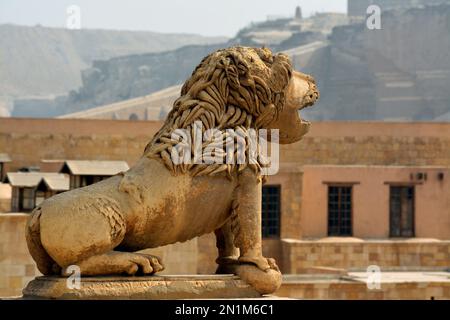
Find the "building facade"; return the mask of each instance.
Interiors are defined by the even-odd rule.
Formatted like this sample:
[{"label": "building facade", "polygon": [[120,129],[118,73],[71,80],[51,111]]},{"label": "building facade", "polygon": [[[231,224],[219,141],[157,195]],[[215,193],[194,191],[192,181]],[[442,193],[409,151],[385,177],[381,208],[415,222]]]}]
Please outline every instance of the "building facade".
[{"label": "building facade", "polygon": [[[274,257],[285,274],[303,273],[319,267],[353,269],[364,269],[369,265],[376,264],[383,268],[446,268],[450,262],[450,123],[325,122],[317,122],[312,125],[311,130],[299,143],[280,146],[280,166],[278,174],[268,177],[263,189],[262,218],[263,249],[266,257]],[[40,167],[41,171],[60,172],[64,159],[110,161],[124,161],[131,166],[140,158],[147,143],[161,126],[162,122],[72,119],[24,119],[0,118],[0,152],[9,154],[8,172],[14,172],[25,166]],[[214,273],[217,251],[213,233],[183,243],[150,250],[147,252],[161,256],[166,265],[165,273]],[[30,256],[26,262],[8,259],[8,269],[29,268],[33,263]],[[20,227],[25,223],[26,215],[12,217],[16,222],[10,225],[7,215],[1,215],[9,228]],[[10,185],[2,184],[0,196],[4,197]],[[45,193],[46,187],[43,180],[36,189]],[[17,246],[26,246],[22,239],[16,238]],[[14,277],[8,270],[3,277]]]},{"label": "building facade", "polygon": [[[280,146],[280,169],[277,175],[269,176],[264,191],[263,213],[264,221],[263,232],[269,238],[317,238],[335,235],[365,238],[387,238],[398,233],[389,231],[390,225],[399,219],[409,225],[410,231],[401,231],[399,235],[446,239],[450,239],[450,229],[427,229],[422,214],[440,221],[449,221],[448,200],[448,169],[450,165],[450,124],[438,123],[319,122],[313,125],[310,133],[298,144]],[[128,169],[140,158],[146,144],[163,123],[101,120],[57,119],[11,119],[0,119],[0,152],[9,154],[8,172],[14,172],[25,166],[40,167],[41,171],[51,171],[69,174],[72,178],[90,176],[92,182]],[[386,208],[379,214],[364,204],[373,200]],[[361,222],[366,228],[350,228],[344,232],[344,220],[351,224]],[[399,216],[388,223],[386,215],[393,207],[402,212],[392,214]],[[384,219],[382,231],[369,222],[373,219]],[[331,203],[333,197],[339,202],[333,210]],[[328,216],[338,215],[336,223]],[[330,230],[337,222],[336,231]],[[69,161],[60,159],[74,159]],[[37,186],[38,179],[33,186]]]},{"label": "building facade", "polygon": [[378,166],[322,166],[305,166],[303,176],[303,199],[301,206],[303,238],[322,238],[331,236],[373,239],[429,238],[448,239],[450,234],[450,167]]}]

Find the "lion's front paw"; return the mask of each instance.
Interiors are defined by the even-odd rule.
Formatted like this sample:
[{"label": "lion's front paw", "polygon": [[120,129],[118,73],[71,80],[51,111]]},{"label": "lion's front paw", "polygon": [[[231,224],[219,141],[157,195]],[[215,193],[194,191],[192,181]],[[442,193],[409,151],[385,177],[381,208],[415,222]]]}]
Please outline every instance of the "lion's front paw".
[{"label": "lion's front paw", "polygon": [[237,266],[235,270],[235,274],[239,276],[243,280],[250,285],[261,294],[270,294],[278,290],[281,285],[282,281],[282,276],[280,271],[271,268],[264,271],[259,268],[255,265],[251,264],[242,264]]},{"label": "lion's front paw", "polygon": [[275,292],[280,287],[282,279],[281,273],[274,259],[261,257],[250,257],[244,256],[237,259],[218,259],[218,268],[215,274],[236,274],[243,280],[256,289],[260,294],[267,294]]}]

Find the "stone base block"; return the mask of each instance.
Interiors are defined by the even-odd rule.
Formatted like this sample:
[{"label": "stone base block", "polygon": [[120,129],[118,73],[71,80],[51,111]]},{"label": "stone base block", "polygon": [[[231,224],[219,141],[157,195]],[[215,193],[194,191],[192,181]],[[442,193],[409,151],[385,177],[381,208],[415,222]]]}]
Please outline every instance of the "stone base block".
[{"label": "stone base block", "polygon": [[198,299],[221,298],[258,298],[262,296],[238,277],[233,275],[165,275],[161,276],[125,277],[82,277],[79,289],[68,289],[73,281],[68,282],[68,278],[53,276],[38,277],[31,281],[23,291],[23,299],[101,299],[105,300],[116,299]]}]

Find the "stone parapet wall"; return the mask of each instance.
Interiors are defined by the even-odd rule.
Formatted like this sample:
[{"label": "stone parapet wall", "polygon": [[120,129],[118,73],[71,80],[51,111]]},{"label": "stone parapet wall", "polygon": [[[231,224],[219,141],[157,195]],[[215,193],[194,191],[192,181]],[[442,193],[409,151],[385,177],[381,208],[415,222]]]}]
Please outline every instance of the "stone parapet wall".
[{"label": "stone parapet wall", "polygon": [[311,281],[298,283],[294,282],[284,282],[279,290],[274,295],[281,297],[304,299],[346,300],[432,300],[450,299],[450,282],[412,282],[390,283],[383,283],[379,290],[369,290],[366,284],[358,282],[332,281]]},{"label": "stone parapet wall", "polygon": [[0,297],[21,295],[22,289],[26,284],[36,276],[41,274],[36,268],[34,262],[29,254],[25,239],[25,225],[29,214],[16,213],[18,214],[0,214]]},{"label": "stone parapet wall", "polygon": [[442,123],[421,123],[355,122],[315,122],[311,127],[311,131],[298,143],[291,145],[285,145],[280,148],[282,163],[297,163],[303,165],[312,164],[317,165],[321,164],[338,165],[393,165],[416,166],[431,166],[435,165],[450,166],[450,124]]},{"label": "stone parapet wall", "polygon": [[284,274],[298,274],[303,273],[314,267],[327,267],[347,269],[364,270],[371,265],[376,265],[382,268],[411,270],[416,268],[423,269],[441,269],[450,268],[450,241],[425,240],[415,239],[407,241],[403,240],[392,241],[388,240],[347,242],[336,240],[332,242],[312,241],[303,241],[286,239],[282,241],[283,260],[282,265]]},{"label": "stone parapet wall", "polygon": [[[431,165],[450,166],[450,124],[440,123],[394,123],[372,122],[317,122],[312,125],[311,130],[300,143],[281,146],[281,166],[293,166],[296,170],[303,165],[309,164],[362,165],[412,165],[416,166]],[[5,165],[7,171],[15,171],[22,166],[41,165],[41,160],[79,159],[88,160],[125,160],[132,166],[141,156],[146,145],[161,126],[162,122],[152,121],[89,120],[85,119],[48,119],[0,118],[0,151],[10,155],[13,161]]]},{"label": "stone parapet wall", "polygon": [[2,199],[0,197],[0,214],[8,212],[12,211],[11,210],[11,200],[10,198]]}]

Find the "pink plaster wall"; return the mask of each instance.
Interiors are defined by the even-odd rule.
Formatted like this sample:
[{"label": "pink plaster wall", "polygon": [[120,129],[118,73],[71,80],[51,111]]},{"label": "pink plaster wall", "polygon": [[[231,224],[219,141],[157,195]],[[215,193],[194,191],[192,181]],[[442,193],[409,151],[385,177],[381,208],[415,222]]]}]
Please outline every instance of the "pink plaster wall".
[{"label": "pink plaster wall", "polygon": [[[342,166],[305,166],[303,175],[301,213],[302,238],[319,238],[327,236],[327,195],[328,191],[326,183],[332,182],[339,183],[358,183],[353,186],[353,236],[360,238],[389,238],[389,187],[388,183],[411,183],[410,174],[420,172],[427,173],[428,179],[421,184],[416,184],[415,197],[415,225],[416,237],[427,238],[450,239],[450,168],[426,167]],[[444,181],[439,181],[437,177],[439,172],[444,172]]]}]

